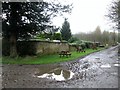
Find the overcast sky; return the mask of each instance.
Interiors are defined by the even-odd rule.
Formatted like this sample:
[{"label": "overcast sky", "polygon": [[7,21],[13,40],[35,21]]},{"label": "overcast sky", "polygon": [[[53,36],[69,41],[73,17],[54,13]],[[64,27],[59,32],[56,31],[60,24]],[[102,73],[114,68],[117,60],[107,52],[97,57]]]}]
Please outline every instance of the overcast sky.
[{"label": "overcast sky", "polygon": [[[110,25],[107,18],[106,19],[105,15],[108,14],[108,10],[109,4],[113,1],[111,0],[72,0],[71,3],[72,1],[73,3],[73,9],[71,15],[66,15],[66,19],[67,17],[70,24],[71,31],[73,34],[81,32],[87,32],[94,31],[97,26],[99,25],[102,31],[103,30],[107,30],[111,29]],[[58,26],[62,27],[62,23],[64,22],[64,18],[62,17],[56,17],[58,18],[54,18],[53,23]],[[68,3],[68,1],[71,2],[70,1],[71,0],[67,0]]]}]

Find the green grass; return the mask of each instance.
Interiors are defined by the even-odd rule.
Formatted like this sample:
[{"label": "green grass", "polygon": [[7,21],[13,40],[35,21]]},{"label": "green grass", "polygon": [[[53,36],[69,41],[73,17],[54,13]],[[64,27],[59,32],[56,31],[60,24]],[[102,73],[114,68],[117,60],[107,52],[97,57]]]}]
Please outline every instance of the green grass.
[{"label": "green grass", "polygon": [[50,55],[36,56],[31,56],[23,57],[19,57],[15,59],[14,59],[7,57],[2,57],[2,61],[1,60],[0,58],[0,64],[2,62],[2,64],[45,64],[56,63],[68,61],[73,60],[75,60],[81,57],[85,56],[89,54],[103,49],[104,48],[99,48],[96,50],[88,49],[87,48],[85,53],[83,52],[81,52],[79,53],[75,51],[70,53],[72,54],[71,57],[62,57],[60,58],[58,54]]}]

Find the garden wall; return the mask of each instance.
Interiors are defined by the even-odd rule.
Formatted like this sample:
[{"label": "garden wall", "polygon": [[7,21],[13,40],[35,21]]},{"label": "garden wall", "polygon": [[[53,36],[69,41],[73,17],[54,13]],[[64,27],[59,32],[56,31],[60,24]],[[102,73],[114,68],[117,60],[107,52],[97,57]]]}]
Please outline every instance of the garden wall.
[{"label": "garden wall", "polygon": [[[58,53],[62,50],[69,50],[69,46],[67,42],[57,42],[43,41],[37,41],[33,40],[35,41],[31,40],[33,41],[18,41],[17,44],[17,50],[19,55],[36,55],[47,54],[51,54]],[[3,45],[2,50],[3,55],[9,55],[10,49],[10,45],[9,41],[3,41],[2,44]]]},{"label": "garden wall", "polygon": [[75,46],[69,45],[69,51],[76,51],[76,50]]},{"label": "garden wall", "polygon": [[67,42],[36,42],[36,54],[51,54],[58,53],[63,50],[69,50],[69,46]]}]

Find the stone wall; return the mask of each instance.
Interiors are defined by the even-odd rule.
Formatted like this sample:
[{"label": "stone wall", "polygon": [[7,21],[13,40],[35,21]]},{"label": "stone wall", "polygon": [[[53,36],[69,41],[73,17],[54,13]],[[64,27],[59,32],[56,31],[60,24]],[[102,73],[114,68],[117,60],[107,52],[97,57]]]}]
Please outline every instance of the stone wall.
[{"label": "stone wall", "polygon": [[76,50],[75,46],[69,45],[69,51],[76,51]]},{"label": "stone wall", "polygon": [[[17,44],[17,51],[19,55],[36,55],[47,54],[51,54],[58,53],[63,50],[69,50],[69,46],[67,42],[57,42],[43,41],[37,41],[33,40],[35,41],[31,40],[33,41],[18,41]],[[3,41],[2,44],[3,45],[2,50],[3,55],[9,55],[10,49],[10,45],[9,41]]]},{"label": "stone wall", "polygon": [[68,43],[64,42],[37,42],[36,45],[36,54],[51,54],[58,53],[63,50],[69,50],[69,46]]}]

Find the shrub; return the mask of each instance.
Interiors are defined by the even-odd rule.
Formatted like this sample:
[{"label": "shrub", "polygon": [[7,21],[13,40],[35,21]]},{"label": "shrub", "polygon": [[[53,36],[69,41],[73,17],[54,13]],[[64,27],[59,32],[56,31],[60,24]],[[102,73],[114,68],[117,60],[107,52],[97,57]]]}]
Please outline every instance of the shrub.
[{"label": "shrub", "polygon": [[82,44],[79,44],[82,48],[83,49],[87,48],[86,47],[85,43],[80,43]]},{"label": "shrub", "polygon": [[[36,53],[36,47],[35,43],[33,43],[29,41],[18,41],[17,44],[17,51],[20,56],[27,55],[35,55]],[[7,56],[11,55],[10,54],[10,42],[7,40],[3,40],[2,45],[2,55]]]},{"label": "shrub", "polygon": [[59,33],[54,33],[53,35],[53,39],[56,40],[61,40],[61,34]]},{"label": "shrub", "polygon": [[17,43],[17,47],[18,53],[20,56],[27,55],[35,55],[36,53],[36,43],[35,43],[32,41],[21,41]]},{"label": "shrub", "polygon": [[73,43],[77,41],[79,41],[79,39],[75,37],[71,37],[68,41],[69,43]]},{"label": "shrub", "polygon": [[86,48],[91,48],[91,47],[93,43],[88,41],[85,42]]}]

